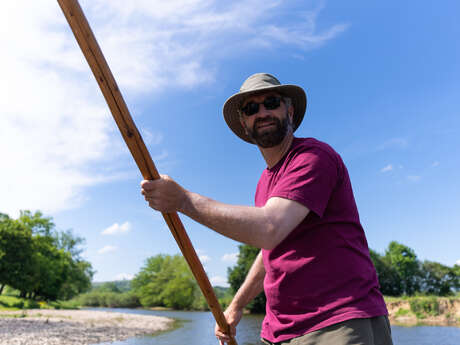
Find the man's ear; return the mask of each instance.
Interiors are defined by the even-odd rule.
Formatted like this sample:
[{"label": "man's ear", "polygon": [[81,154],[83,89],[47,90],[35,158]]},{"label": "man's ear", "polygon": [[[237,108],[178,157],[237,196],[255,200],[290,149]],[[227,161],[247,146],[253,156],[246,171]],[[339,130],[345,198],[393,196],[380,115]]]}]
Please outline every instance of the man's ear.
[{"label": "man's ear", "polygon": [[291,121],[291,123],[292,123],[294,115],[294,108],[292,104],[291,104],[288,109],[288,115]]},{"label": "man's ear", "polygon": [[247,134],[249,134],[246,124],[241,116],[240,115],[239,120],[242,126],[245,131],[245,134],[249,135]]}]

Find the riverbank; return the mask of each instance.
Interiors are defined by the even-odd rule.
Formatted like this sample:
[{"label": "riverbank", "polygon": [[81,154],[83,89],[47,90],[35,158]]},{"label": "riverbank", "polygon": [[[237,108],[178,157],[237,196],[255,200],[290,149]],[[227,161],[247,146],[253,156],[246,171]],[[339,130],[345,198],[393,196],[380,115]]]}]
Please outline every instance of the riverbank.
[{"label": "riverbank", "polygon": [[144,315],[84,310],[59,310],[40,309],[36,310],[12,311],[0,311],[0,345],[86,345],[125,340],[132,337],[153,334],[171,329],[174,324],[174,320],[168,318],[149,315]]},{"label": "riverbank", "polygon": [[460,327],[460,298],[426,297],[410,297],[408,298],[387,298],[386,302],[389,313],[389,317],[391,324],[405,326],[425,325],[442,326],[451,326]]}]

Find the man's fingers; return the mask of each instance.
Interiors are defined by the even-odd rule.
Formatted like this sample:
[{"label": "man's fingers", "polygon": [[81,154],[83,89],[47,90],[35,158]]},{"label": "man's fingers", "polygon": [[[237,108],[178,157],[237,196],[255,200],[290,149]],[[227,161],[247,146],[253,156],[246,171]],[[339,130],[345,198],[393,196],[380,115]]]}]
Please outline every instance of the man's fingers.
[{"label": "man's fingers", "polygon": [[142,180],[140,184],[143,189],[147,190],[151,188],[151,184],[152,180]]}]

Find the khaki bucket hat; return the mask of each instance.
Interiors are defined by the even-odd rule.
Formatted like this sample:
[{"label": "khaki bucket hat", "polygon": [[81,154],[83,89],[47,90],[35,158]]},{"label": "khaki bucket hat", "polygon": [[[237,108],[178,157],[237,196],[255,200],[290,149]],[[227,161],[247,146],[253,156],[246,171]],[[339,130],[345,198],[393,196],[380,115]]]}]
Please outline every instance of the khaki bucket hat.
[{"label": "khaki bucket hat", "polygon": [[271,91],[276,92],[283,96],[291,98],[294,109],[293,124],[293,132],[297,129],[302,121],[306,110],[307,100],[304,90],[300,87],[295,85],[281,84],[278,79],[271,75],[266,73],[257,73],[246,79],[240,88],[239,92],[228,98],[224,105],[223,110],[224,119],[232,131],[239,137],[245,141],[254,144],[245,131],[239,119],[239,111],[245,99],[250,96]]}]

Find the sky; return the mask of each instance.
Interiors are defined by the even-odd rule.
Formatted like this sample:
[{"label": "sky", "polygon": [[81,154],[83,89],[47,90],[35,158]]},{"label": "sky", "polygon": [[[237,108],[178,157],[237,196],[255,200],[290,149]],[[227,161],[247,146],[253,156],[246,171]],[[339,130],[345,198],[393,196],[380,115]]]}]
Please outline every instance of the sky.
[{"label": "sky", "polygon": [[[82,6],[141,133],[160,173],[168,174],[187,189],[229,204],[252,205],[257,181],[266,165],[257,148],[235,137],[223,120],[222,105],[253,72],[273,73],[282,83],[299,85],[306,91],[308,102],[306,115],[295,136],[317,138],[333,146],[348,167],[361,219],[370,247],[382,254],[392,240],[412,248],[420,260],[432,260],[451,266],[460,262],[460,154],[460,44],[459,2],[455,1],[297,1],[251,0],[226,2],[214,0],[127,1],[117,0],[80,0]],[[131,279],[152,255],[181,253],[160,214],[149,208],[140,193],[140,174],[121,137],[101,93],[56,1],[20,1],[5,2],[0,13],[0,142],[0,211],[16,218],[21,210],[39,210],[53,219],[58,230],[70,230],[86,240],[83,255],[95,268],[94,281]],[[236,264],[239,243],[217,234],[181,214],[182,220],[213,285],[226,286],[227,268]]]}]

